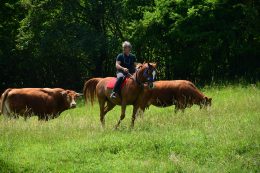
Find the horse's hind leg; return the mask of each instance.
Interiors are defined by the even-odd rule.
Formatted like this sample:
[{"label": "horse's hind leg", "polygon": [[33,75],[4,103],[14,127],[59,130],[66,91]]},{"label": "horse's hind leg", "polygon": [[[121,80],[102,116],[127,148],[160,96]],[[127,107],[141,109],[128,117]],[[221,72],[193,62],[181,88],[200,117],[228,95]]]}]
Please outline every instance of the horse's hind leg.
[{"label": "horse's hind leg", "polygon": [[111,103],[113,102],[107,101],[107,105],[105,107],[104,105],[103,112],[100,110],[100,120],[102,124],[103,129],[105,126],[105,115],[111,110],[115,107],[115,104]]},{"label": "horse's hind leg", "polygon": [[105,118],[104,120],[105,114],[105,104],[106,100],[102,98],[103,99],[99,98],[98,101],[99,101],[100,113],[100,119],[103,129],[105,126]]}]

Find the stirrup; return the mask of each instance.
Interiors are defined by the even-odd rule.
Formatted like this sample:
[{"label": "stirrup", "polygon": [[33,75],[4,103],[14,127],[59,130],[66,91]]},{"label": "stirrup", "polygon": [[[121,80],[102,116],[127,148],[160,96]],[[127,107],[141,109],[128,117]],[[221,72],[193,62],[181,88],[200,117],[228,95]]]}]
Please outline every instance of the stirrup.
[{"label": "stirrup", "polygon": [[116,93],[114,92],[112,92],[110,96],[110,98],[117,98]]}]

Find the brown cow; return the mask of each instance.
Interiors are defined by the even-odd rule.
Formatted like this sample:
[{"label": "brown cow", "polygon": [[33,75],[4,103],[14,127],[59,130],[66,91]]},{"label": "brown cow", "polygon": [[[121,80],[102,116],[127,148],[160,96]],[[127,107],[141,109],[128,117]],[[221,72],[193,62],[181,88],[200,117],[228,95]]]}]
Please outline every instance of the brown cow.
[{"label": "brown cow", "polygon": [[154,86],[156,86],[152,89],[145,89],[142,97],[140,97],[142,104],[141,109],[143,110],[151,104],[158,107],[165,107],[173,105],[175,105],[175,113],[179,110],[185,111],[183,110],[187,107],[191,107],[194,103],[200,106],[201,108],[207,106],[211,106],[211,104],[212,98],[209,98],[199,91],[192,82],[185,80],[173,80],[171,81],[158,81],[154,82]]},{"label": "brown cow", "polygon": [[12,116],[17,117],[17,115],[24,116],[25,119],[32,115],[37,115],[39,120],[47,120],[50,118],[55,118],[59,116],[61,112],[71,108],[75,108],[76,104],[75,99],[80,95],[74,91],[70,90],[65,90],[61,88],[23,88],[21,89],[7,89],[2,95],[2,100],[1,111],[4,115],[8,117]]}]

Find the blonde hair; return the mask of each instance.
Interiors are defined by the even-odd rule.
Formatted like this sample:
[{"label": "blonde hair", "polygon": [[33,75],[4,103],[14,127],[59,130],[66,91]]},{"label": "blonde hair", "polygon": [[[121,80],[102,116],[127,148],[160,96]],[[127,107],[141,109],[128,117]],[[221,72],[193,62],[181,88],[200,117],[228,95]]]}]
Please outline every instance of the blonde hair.
[{"label": "blonde hair", "polygon": [[132,48],[132,46],[130,42],[126,41],[125,40],[122,44],[122,48],[123,48],[127,47]]}]

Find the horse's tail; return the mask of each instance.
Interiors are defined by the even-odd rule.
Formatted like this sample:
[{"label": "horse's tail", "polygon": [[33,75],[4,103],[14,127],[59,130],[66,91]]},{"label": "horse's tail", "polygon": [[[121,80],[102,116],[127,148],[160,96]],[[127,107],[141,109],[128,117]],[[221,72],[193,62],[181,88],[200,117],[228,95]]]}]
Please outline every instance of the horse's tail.
[{"label": "horse's tail", "polygon": [[85,82],[83,90],[83,92],[86,104],[88,101],[89,98],[92,105],[93,105],[94,100],[96,95],[96,88],[97,84],[104,78],[92,78]]},{"label": "horse's tail", "polygon": [[4,110],[5,106],[5,102],[9,92],[13,89],[10,88],[8,89],[6,89],[2,95],[0,99],[1,99],[0,102],[0,115],[2,112],[2,114],[6,113],[6,110]]}]

